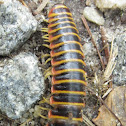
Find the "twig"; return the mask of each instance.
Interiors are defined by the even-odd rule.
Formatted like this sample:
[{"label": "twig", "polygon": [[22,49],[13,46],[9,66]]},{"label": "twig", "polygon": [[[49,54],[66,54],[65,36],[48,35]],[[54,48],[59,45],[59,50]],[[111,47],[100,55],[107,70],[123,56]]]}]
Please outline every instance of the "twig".
[{"label": "twig", "polygon": [[3,4],[4,3],[3,0],[0,0],[0,4]]},{"label": "twig", "polygon": [[28,119],[23,123],[19,126],[24,126],[29,123],[32,119],[30,118]]},{"label": "twig", "polygon": [[85,116],[82,112],[83,121],[84,121],[86,125],[91,126],[96,126]]},{"label": "twig", "polygon": [[41,12],[49,1],[50,0],[43,0],[43,1],[38,8],[34,11],[33,10],[33,14],[37,15],[38,14]]},{"label": "twig", "polygon": [[87,30],[89,35],[90,35],[91,39],[92,42],[97,51],[99,57],[101,62],[102,67],[103,71],[105,68],[102,58],[98,49],[94,40],[91,32],[88,25],[86,20],[84,16],[81,17],[81,18],[83,22],[83,23],[85,26]]},{"label": "twig", "polygon": [[111,76],[116,64],[115,59],[118,54],[118,47],[117,47],[113,49],[113,41],[112,39],[111,48],[110,55],[107,66],[104,72],[103,78],[104,82],[108,80],[110,77]]},{"label": "twig", "polygon": [[26,7],[29,8],[26,3],[22,0],[18,0]]},{"label": "twig", "polygon": [[[110,54],[109,51],[109,45],[107,41],[107,36],[106,38],[104,28],[105,27],[101,26],[100,25],[101,35],[102,40],[103,48],[105,47],[104,52],[105,50],[105,57],[108,64],[109,61]],[[109,87],[112,88],[113,82],[111,81],[109,83]],[[112,81],[112,76],[111,74],[110,78]]]},{"label": "twig", "polygon": [[107,93],[103,93],[105,94],[101,97],[104,98],[112,91],[112,88],[109,88],[106,92]]},{"label": "twig", "polygon": [[107,39],[105,35],[105,32],[103,26],[100,26],[101,33],[102,43],[104,48],[105,46],[104,52],[105,50],[105,56],[108,64],[109,56],[109,45],[107,41]]},{"label": "twig", "polygon": [[94,93],[90,88],[91,87],[86,86],[87,89],[99,99],[103,104],[111,113],[120,123],[120,126],[123,126],[120,120],[114,113],[106,104],[102,99],[102,98]]}]

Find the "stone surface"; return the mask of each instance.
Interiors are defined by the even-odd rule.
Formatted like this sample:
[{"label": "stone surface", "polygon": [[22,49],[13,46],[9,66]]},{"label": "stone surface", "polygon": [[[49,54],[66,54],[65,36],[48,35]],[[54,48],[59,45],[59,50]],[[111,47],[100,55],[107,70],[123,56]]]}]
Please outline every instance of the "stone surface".
[{"label": "stone surface", "polygon": [[[13,119],[16,119],[21,117],[23,113],[24,113],[30,108],[32,104],[36,102],[36,100],[39,100],[41,95],[43,94],[44,88],[44,84],[43,77],[39,69],[37,64],[38,62],[36,56],[30,53],[20,53],[20,54],[11,59],[7,60],[0,64],[0,106],[1,111],[5,112],[7,116]],[[4,65],[2,67],[2,64],[6,64]]]},{"label": "stone surface", "polygon": [[18,48],[29,38],[31,34],[35,32],[37,27],[37,22],[33,16],[32,15],[30,11],[18,1],[16,0],[4,0],[4,3],[2,4],[0,4],[0,55],[7,55],[14,50]]},{"label": "stone surface", "polygon": [[90,21],[95,23],[99,25],[104,25],[105,19],[104,21],[103,15],[99,12],[97,12],[99,11],[94,8],[90,7],[85,7],[83,13],[84,16],[86,16],[84,17]]},{"label": "stone surface", "polygon": [[124,35],[120,35],[116,37],[114,42],[118,47],[118,52],[117,63],[113,73],[114,84],[120,85],[124,83],[126,83],[126,50],[125,52],[126,46],[126,34],[122,34]]},{"label": "stone surface", "polygon": [[96,2],[95,3],[98,8],[104,11],[104,10],[109,9],[118,9],[116,8],[123,9],[123,11],[126,7],[126,0],[96,0]]}]

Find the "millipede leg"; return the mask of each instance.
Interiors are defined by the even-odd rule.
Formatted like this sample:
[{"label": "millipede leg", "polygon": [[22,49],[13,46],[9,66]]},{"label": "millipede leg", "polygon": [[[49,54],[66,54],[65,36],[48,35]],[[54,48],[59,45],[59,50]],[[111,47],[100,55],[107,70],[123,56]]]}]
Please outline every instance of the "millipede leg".
[{"label": "millipede leg", "polygon": [[40,114],[39,115],[40,117],[44,119],[47,119],[48,121],[48,117],[44,116]]},{"label": "millipede leg", "polygon": [[48,28],[40,28],[43,30],[48,30]]},{"label": "millipede leg", "polygon": [[[44,112],[47,108],[44,108],[38,105],[35,106],[34,117],[39,117],[39,116],[44,119],[48,119],[48,117],[42,115],[41,113]],[[40,111],[43,110],[44,110],[44,111]]]},{"label": "millipede leg", "polygon": [[50,43],[49,40],[44,40],[44,42],[46,42]]},{"label": "millipede leg", "polygon": [[49,37],[47,36],[48,34],[41,37],[44,39],[49,40]]},{"label": "millipede leg", "polygon": [[47,19],[43,19],[44,22],[48,23],[48,20]]},{"label": "millipede leg", "polygon": [[50,76],[52,75],[52,72],[50,71],[46,73],[44,77],[45,80]]},{"label": "millipede leg", "polygon": [[48,33],[48,28],[41,28],[41,31],[44,32]]},{"label": "millipede leg", "polygon": [[45,37],[49,37],[49,35],[47,34],[45,35],[43,36]]},{"label": "millipede leg", "polygon": [[41,56],[41,58],[50,57],[50,54],[45,54]]},{"label": "millipede leg", "polygon": [[[41,113],[45,111],[45,110],[48,111],[50,109],[42,107],[38,105],[36,105],[34,111],[34,117],[39,117],[39,116],[45,119],[49,119],[45,116],[41,115]],[[43,109],[44,111],[42,111]]]},{"label": "millipede leg", "polygon": [[30,118],[28,119],[19,126],[25,126],[27,124],[28,126],[28,123],[33,119]]},{"label": "millipede leg", "polygon": [[39,106],[39,108],[43,110],[47,110],[47,111],[51,109],[47,108],[46,108]]},{"label": "millipede leg", "polygon": [[43,74],[45,75],[47,72],[51,71],[52,67],[50,67],[46,70],[45,70]]},{"label": "millipede leg", "polygon": [[85,81],[87,81],[87,74],[88,73],[84,74]]},{"label": "millipede leg", "polygon": [[[39,104],[47,103],[50,104],[49,98],[44,98],[43,96],[43,100],[40,101]],[[49,97],[50,97],[50,96],[49,95]]]},{"label": "millipede leg", "polygon": [[51,58],[49,58],[45,61],[44,65],[45,65],[50,61],[53,59]]},{"label": "millipede leg", "polygon": [[50,49],[50,46],[47,44],[42,44],[42,46],[44,46]]}]

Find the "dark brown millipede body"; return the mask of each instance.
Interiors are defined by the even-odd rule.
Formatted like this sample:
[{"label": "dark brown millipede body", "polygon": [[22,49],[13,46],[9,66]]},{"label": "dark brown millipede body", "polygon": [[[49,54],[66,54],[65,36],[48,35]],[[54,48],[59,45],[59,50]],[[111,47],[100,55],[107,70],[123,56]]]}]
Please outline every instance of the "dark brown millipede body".
[{"label": "dark brown millipede body", "polygon": [[50,103],[53,107],[53,109],[48,112],[49,124],[48,122],[47,126],[79,126],[79,122],[82,122],[82,114],[81,110],[85,105],[83,99],[85,95],[84,89],[86,84],[85,80],[86,76],[86,72],[84,70],[85,62],[83,61],[84,55],[81,49],[82,47],[78,33],[78,31],[74,22],[73,21],[72,15],[67,7],[63,4],[57,4],[52,7],[52,8],[49,13],[48,18],[49,16],[49,21],[48,29],[49,39],[51,52],[50,53],[52,60],[51,59],[52,71],[52,84],[51,93],[52,95],[50,99]]}]

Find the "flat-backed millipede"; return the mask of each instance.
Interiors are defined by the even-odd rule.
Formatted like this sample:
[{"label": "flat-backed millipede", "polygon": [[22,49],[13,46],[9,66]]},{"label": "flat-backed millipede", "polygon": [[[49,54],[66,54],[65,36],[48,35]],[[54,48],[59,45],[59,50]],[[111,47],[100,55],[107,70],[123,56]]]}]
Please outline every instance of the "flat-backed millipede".
[{"label": "flat-backed millipede", "polygon": [[85,63],[83,59],[84,59],[84,55],[82,51],[82,46],[80,42],[80,38],[78,34],[78,31],[72,17],[72,15],[67,7],[63,4],[57,4],[53,6],[48,15],[49,20],[48,31],[50,46],[51,51],[50,53],[51,57],[52,73],[52,82],[50,104],[54,107],[48,113],[49,122],[46,126],[79,126],[79,122],[82,122],[82,109],[85,105],[84,100],[83,101],[85,94],[84,89],[86,85],[85,79],[86,77],[86,73],[84,70]]}]

